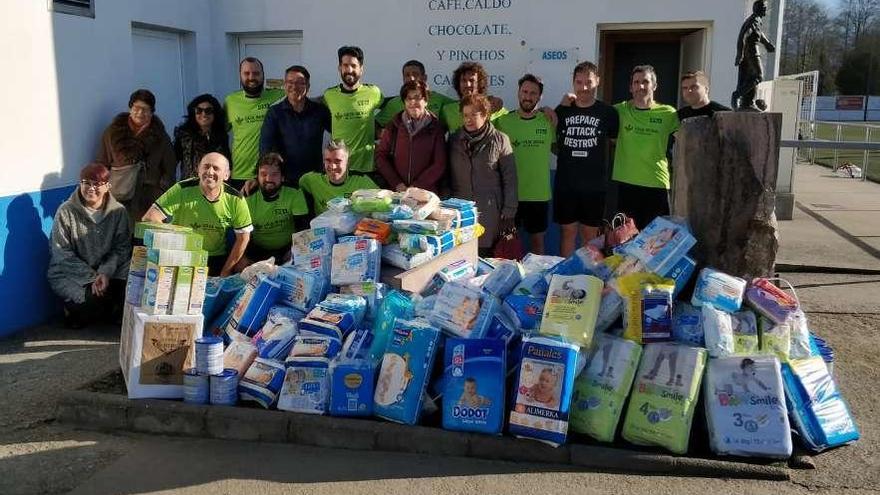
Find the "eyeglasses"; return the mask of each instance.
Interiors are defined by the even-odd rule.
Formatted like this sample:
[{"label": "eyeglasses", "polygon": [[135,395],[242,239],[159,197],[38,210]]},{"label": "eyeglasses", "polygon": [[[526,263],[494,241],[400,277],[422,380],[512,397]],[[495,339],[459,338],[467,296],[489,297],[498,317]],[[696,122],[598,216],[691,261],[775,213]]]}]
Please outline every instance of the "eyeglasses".
[{"label": "eyeglasses", "polygon": [[83,179],[85,180],[80,180],[80,185],[81,185],[88,189],[89,188],[93,188],[97,189],[102,187],[108,184],[108,182],[98,181],[87,180]]},{"label": "eyeglasses", "polygon": [[195,109],[195,113],[198,114],[213,115],[214,111],[213,107],[196,107]]}]

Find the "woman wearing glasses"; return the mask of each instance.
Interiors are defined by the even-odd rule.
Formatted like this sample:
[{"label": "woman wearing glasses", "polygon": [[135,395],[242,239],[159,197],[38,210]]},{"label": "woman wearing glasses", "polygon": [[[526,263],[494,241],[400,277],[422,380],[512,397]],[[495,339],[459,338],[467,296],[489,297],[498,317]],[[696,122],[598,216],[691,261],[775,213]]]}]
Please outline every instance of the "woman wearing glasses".
[{"label": "woman wearing glasses", "polygon": [[131,251],[131,232],[127,211],[110,193],[110,172],[103,164],[93,163],[81,169],[79,186],[56,212],[50,239],[51,257],[47,276],[51,288],[64,301],[65,323],[71,328],[78,328],[102,318],[108,321],[118,317],[121,311]]},{"label": "woman wearing glasses", "polygon": [[181,180],[197,176],[198,166],[203,156],[210,152],[217,152],[229,158],[228,135],[225,127],[226,119],[219,101],[213,96],[209,94],[203,94],[194,98],[187,106],[187,114],[183,123],[174,129],[174,149],[179,166],[179,176]]},{"label": "woman wearing glasses", "polygon": [[118,114],[104,132],[99,146],[96,161],[109,167],[114,198],[124,205],[128,211],[132,223],[139,220],[151,205],[175,180],[176,159],[171,141],[161,120],[155,114],[156,99],[152,92],[140,88],[131,94],[128,105],[130,111]]}]

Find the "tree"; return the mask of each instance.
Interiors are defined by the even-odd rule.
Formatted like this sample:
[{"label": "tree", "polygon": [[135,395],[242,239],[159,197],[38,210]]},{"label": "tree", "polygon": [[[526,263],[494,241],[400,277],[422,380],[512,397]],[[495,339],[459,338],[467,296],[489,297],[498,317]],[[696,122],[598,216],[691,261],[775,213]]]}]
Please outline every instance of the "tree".
[{"label": "tree", "polygon": [[835,77],[835,83],[840,94],[858,95],[867,94],[872,95],[880,93],[880,52],[877,47],[880,37],[873,35],[863,35],[859,44],[855,48],[844,55],[841,65]]}]

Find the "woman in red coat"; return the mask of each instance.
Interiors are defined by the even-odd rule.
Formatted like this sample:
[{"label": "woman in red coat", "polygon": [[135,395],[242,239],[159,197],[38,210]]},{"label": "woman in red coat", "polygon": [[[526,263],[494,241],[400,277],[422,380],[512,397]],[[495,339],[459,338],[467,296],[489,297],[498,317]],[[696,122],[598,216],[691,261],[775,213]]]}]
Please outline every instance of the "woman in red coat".
[{"label": "woman in red coat", "polygon": [[375,153],[377,169],[392,190],[401,191],[412,186],[438,193],[446,170],[445,130],[438,118],[427,110],[429,92],[425,83],[420,80],[409,80],[401,88],[400,95],[406,108],[396,115],[382,133]]}]

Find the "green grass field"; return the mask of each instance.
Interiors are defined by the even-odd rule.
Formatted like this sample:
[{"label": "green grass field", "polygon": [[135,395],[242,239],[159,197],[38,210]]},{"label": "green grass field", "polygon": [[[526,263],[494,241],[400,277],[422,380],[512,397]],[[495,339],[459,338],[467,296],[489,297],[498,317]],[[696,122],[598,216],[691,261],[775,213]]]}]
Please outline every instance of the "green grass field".
[{"label": "green grass field", "polygon": [[[863,151],[849,150],[838,150],[837,155],[837,163],[842,164],[849,161],[867,171],[867,179],[880,183],[880,152],[869,152],[867,168],[865,164],[865,155]],[[870,128],[868,135],[868,142],[880,142],[880,122],[872,122],[866,123],[855,122],[841,124],[841,130],[840,141],[847,141],[862,142],[866,140],[866,128]],[[837,140],[835,123],[818,123],[816,129],[816,139],[829,140]],[[815,162],[832,168],[835,164],[835,150],[815,150]],[[803,159],[810,159],[809,149],[802,149],[798,155]]]}]

